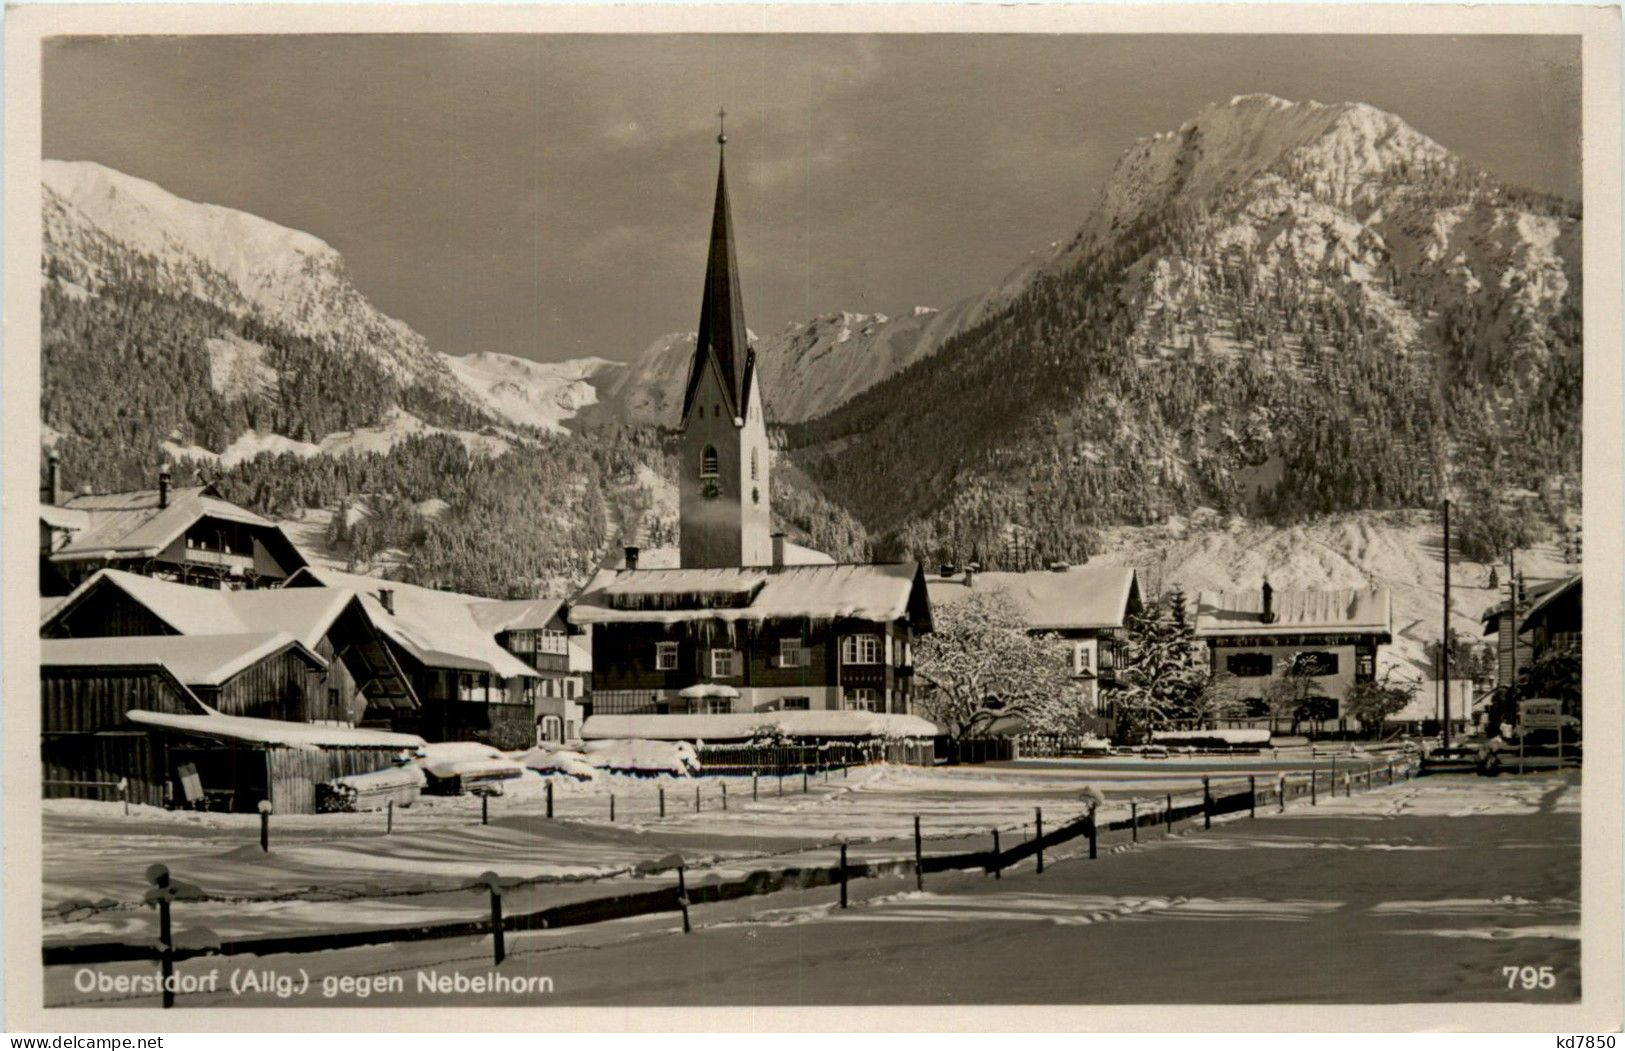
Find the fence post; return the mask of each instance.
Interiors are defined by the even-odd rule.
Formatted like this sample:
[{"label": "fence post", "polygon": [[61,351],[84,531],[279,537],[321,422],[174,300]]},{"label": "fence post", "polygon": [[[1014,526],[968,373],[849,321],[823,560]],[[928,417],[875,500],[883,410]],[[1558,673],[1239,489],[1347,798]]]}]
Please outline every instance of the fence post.
[{"label": "fence post", "polygon": [[1256,775],[1249,775],[1249,818],[1256,818],[1256,804],[1257,800],[1256,781]]},{"label": "fence post", "polygon": [[146,871],[146,877],[151,886],[147,893],[148,900],[156,899],[159,911],[159,930],[162,1007],[167,1009],[174,1006],[173,975],[174,961],[170,906],[174,892],[170,882],[170,872],[163,864],[152,864]]},{"label": "fence post", "polygon": [[613,793],[609,797],[609,818],[612,824],[615,822],[615,797]]},{"label": "fence post", "polygon": [[809,790],[809,776],[808,767],[804,764],[802,769],[803,777],[803,791],[805,795]]},{"label": "fence post", "polygon": [[1393,783],[1393,760],[1388,760],[1386,764],[1386,782],[1390,787]]},{"label": "fence post", "polygon": [[554,784],[550,779],[546,785],[546,817],[551,820],[554,816]]},{"label": "fence post", "polygon": [[494,871],[486,871],[479,879],[487,885],[490,899],[491,928],[493,939],[493,954],[495,964],[499,965],[504,961],[506,953],[504,925],[499,877]]},{"label": "fence post", "polygon": [[782,770],[778,774],[778,795],[783,796],[783,786],[784,782]]},{"label": "fence post", "polygon": [[125,777],[120,777],[117,787],[123,806],[123,812],[125,816],[129,816],[128,779]]},{"label": "fence post", "polygon": [[481,821],[482,825],[488,825],[489,794],[481,793]]},{"label": "fence post", "polygon": [[658,800],[658,815],[661,819],[665,817],[665,802],[663,786],[657,786]]},{"label": "fence post", "polygon": [[1203,807],[1204,829],[1211,829],[1212,806],[1212,802],[1209,777],[1205,776],[1202,778],[1203,786]]},{"label": "fence post", "polygon": [[727,800],[727,785],[726,781],[722,781],[720,785],[721,789],[721,808],[725,813],[728,809]]},{"label": "fence post", "polygon": [[695,813],[700,813],[701,809],[701,788],[699,784],[696,784],[695,789]]},{"label": "fence post", "polygon": [[1137,843],[1138,835],[1137,802],[1131,800],[1130,804],[1131,808],[1131,841]]},{"label": "fence post", "polygon": [[998,828],[992,829],[993,845],[993,873],[996,879],[1002,879],[1002,868],[1000,844],[1000,834]]},{"label": "fence post", "polygon": [[1335,790],[1336,786],[1337,770],[1337,760],[1335,754],[1331,758],[1330,781],[1331,793],[1334,798],[1336,794]]},{"label": "fence post", "polygon": [[689,913],[689,901],[686,889],[685,866],[679,863],[678,870],[678,898],[682,913],[683,927],[684,933],[691,933],[691,927]]},{"label": "fence post", "polygon": [[260,844],[262,852],[269,853],[269,827],[272,805],[269,800],[261,800],[258,805],[258,809],[260,820]]},{"label": "fence post", "polygon": [[1318,771],[1311,769],[1311,776],[1310,786],[1311,804],[1313,806],[1318,805],[1317,791],[1318,779]]},{"label": "fence post", "polygon": [[393,818],[394,802],[392,799],[386,802],[386,834],[392,834],[393,824]]},{"label": "fence post", "polygon": [[843,841],[840,845],[840,907],[845,910],[848,906],[848,845]]},{"label": "fence post", "polygon": [[1352,794],[1352,786],[1351,775],[1345,771],[1344,778],[1345,797],[1350,797]]},{"label": "fence post", "polygon": [[920,821],[920,816],[914,815],[914,837],[916,868],[916,878],[917,890],[923,890],[923,854]]},{"label": "fence post", "polygon": [[1171,835],[1173,828],[1173,813],[1172,794],[1168,793],[1166,797],[1165,822],[1167,833]]},{"label": "fence post", "polygon": [[753,769],[752,776],[752,797],[753,801],[758,800],[758,785],[759,773]]},{"label": "fence post", "polygon": [[1279,775],[1277,787],[1278,789],[1278,812],[1284,812],[1285,808],[1287,791],[1287,777],[1285,773]]},{"label": "fence post", "polygon": [[1036,872],[1041,875],[1043,871],[1043,849],[1042,840],[1043,836],[1042,815],[1042,808],[1035,808],[1035,839],[1036,849]]},{"label": "fence post", "polygon": [[1097,858],[1098,838],[1098,823],[1096,817],[1097,805],[1092,803],[1089,808],[1088,821],[1089,858],[1093,860]]}]

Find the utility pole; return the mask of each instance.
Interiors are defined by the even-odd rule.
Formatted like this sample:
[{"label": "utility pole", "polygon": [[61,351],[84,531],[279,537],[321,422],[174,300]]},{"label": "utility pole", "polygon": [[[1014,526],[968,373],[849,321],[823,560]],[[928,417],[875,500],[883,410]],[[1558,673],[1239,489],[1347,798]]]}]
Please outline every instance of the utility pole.
[{"label": "utility pole", "polygon": [[1515,547],[1509,550],[1509,569],[1508,578],[1509,600],[1511,652],[1511,676],[1508,684],[1509,688],[1516,683],[1518,672],[1518,610],[1519,588],[1515,565]]},{"label": "utility pole", "polygon": [[1450,656],[1451,642],[1450,619],[1450,502],[1447,497],[1443,502],[1443,555],[1444,559],[1443,628],[1441,651],[1441,681],[1443,697],[1442,748],[1447,750],[1450,745]]}]

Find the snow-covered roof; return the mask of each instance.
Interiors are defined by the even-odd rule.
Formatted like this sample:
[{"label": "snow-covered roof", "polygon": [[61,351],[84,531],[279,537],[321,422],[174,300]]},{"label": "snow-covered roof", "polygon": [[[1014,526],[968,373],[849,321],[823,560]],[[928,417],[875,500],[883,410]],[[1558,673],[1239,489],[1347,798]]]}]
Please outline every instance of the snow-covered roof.
[{"label": "snow-covered roof", "polygon": [[[475,615],[475,607],[492,604],[493,600],[309,565],[293,575],[284,591],[333,591],[358,594],[369,618],[380,631],[426,666],[491,673],[504,677],[540,677],[538,672],[495,643],[495,632],[482,627]],[[392,591],[393,613],[384,607],[378,595],[383,591]]]},{"label": "snow-covered roof", "polygon": [[[640,549],[637,566],[643,569],[675,569],[681,566],[680,548],[672,546]],[[785,540],[784,563],[788,565],[832,565],[837,563],[833,557],[823,552]],[[620,550],[610,556],[607,568],[625,569],[624,550]]]},{"label": "snow-covered roof", "polygon": [[521,600],[473,602],[470,607],[475,620],[480,626],[495,635],[506,631],[521,630],[539,630],[548,626],[560,615],[563,599],[527,599]]},{"label": "snow-covered roof", "polygon": [[90,526],[92,519],[90,512],[42,503],[40,510],[40,518],[43,523],[58,528],[76,532],[84,530]]},{"label": "snow-covered roof", "polygon": [[131,710],[126,715],[132,722],[157,728],[216,739],[313,751],[325,747],[367,747],[414,750],[424,745],[424,741],[420,736],[344,726],[334,726],[227,715],[212,710],[196,715],[183,715],[143,710]]},{"label": "snow-covered roof", "polygon": [[237,635],[285,632],[313,650],[342,611],[357,598],[353,592],[279,588],[265,589],[222,590],[177,583],[120,570],[104,569],[91,576],[54,609],[43,614],[42,627],[65,615],[94,590],[104,587],[116,587],[180,635]]},{"label": "snow-covered roof", "polygon": [[63,502],[59,510],[84,515],[87,523],[50,557],[61,561],[152,556],[165,549],[201,518],[213,518],[255,527],[278,537],[286,548],[278,554],[291,554],[301,565],[304,560],[276,523],[218,497],[210,487],[171,488],[166,506],[160,507],[161,495],[158,490],[140,490],[122,493],[77,495]]},{"label": "snow-covered roof", "polygon": [[217,687],[256,663],[290,649],[317,669],[325,668],[328,663],[285,631],[245,634],[133,636],[41,640],[41,667],[153,666],[167,668],[177,680],[191,687]]},{"label": "snow-covered roof", "polygon": [[712,698],[720,698],[735,699],[741,696],[737,688],[725,684],[711,683],[701,683],[686,687],[678,691],[678,696],[687,699]]},{"label": "snow-covered roof", "polygon": [[976,572],[968,585],[964,573],[946,577],[926,577],[926,584],[933,604],[949,604],[960,601],[977,589],[995,590],[1007,595],[1024,615],[1030,630],[1052,631],[1121,628],[1129,612],[1140,602],[1137,574],[1133,568],[1112,566],[1074,566],[1063,569],[1025,572]]},{"label": "snow-covered roof", "polygon": [[1194,633],[1199,637],[1243,635],[1372,633],[1387,636],[1392,634],[1392,594],[1384,587],[1325,590],[1305,590],[1277,589],[1272,592],[1272,617],[1267,623],[1263,618],[1262,589],[1239,591],[1204,591],[1199,594]]},{"label": "snow-covered roof", "polygon": [[1581,588],[1581,575],[1576,575],[1556,582],[1533,602],[1528,609],[1518,627],[1520,633],[1528,631],[1537,615],[1560,598]]},{"label": "snow-covered roof", "polygon": [[584,740],[650,739],[655,740],[725,740],[748,739],[764,729],[775,727],[793,737],[932,737],[938,732],[935,724],[918,716],[848,710],[788,711],[761,713],[636,715],[593,715],[583,722],[581,733]]},{"label": "snow-covered roof", "polygon": [[756,621],[801,618],[824,619],[849,618],[885,622],[908,617],[919,631],[930,631],[929,597],[917,562],[789,566],[781,568],[601,570],[571,604],[569,616],[574,623],[672,623],[697,620]]}]

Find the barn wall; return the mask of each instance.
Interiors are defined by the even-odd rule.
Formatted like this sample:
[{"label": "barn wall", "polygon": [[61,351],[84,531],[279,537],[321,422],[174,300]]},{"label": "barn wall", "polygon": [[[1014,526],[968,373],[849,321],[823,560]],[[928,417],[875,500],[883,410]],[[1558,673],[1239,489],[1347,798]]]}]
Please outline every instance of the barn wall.
[{"label": "barn wall", "polygon": [[209,703],[225,714],[296,721],[308,721],[310,709],[326,710],[325,675],[311,668],[310,664],[290,649],[273,657],[259,662],[235,676],[221,687]]},{"label": "barn wall", "polygon": [[166,803],[164,788],[167,777],[164,751],[159,738],[141,731],[117,731],[96,733],[43,734],[42,739],[43,798],[73,798],[115,800],[120,798],[115,788],[89,785],[83,782],[116,782],[122,777],[128,780],[128,798],[131,803],[160,806]]},{"label": "barn wall", "polygon": [[273,747],[266,751],[272,805],[278,813],[315,813],[315,785],[337,777],[370,772],[394,766],[399,748],[349,747],[333,747],[312,751]]},{"label": "barn wall", "polygon": [[151,669],[83,668],[46,668],[41,669],[41,728],[43,733],[89,732],[130,729],[125,713],[131,710],[145,710],[181,714],[195,714],[197,710],[169,678]]},{"label": "barn wall", "polygon": [[52,620],[42,632],[44,638],[82,638],[167,635],[176,633],[145,608],[116,587],[104,583],[87,595],[72,609]]}]

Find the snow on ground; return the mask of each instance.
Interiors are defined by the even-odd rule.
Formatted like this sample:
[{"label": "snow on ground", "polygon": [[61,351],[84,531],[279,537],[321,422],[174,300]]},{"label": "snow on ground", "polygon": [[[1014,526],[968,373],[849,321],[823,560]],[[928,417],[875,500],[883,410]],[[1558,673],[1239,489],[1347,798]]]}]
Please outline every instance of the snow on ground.
[{"label": "snow on ground", "polygon": [[[209,958],[181,963],[181,974],[245,968],[307,969],[312,981],[304,1003],[355,1007],[363,1000],[320,996],[324,975],[403,975],[402,990],[367,998],[366,1005],[426,1003],[668,1005],[1079,1003],[1573,1002],[1579,991],[1579,776],[1572,773],[1521,778],[1431,777],[1250,819],[1234,815],[1204,833],[1193,822],[1172,835],[1146,829],[1135,844],[1124,831],[1104,836],[1099,860],[1089,860],[1082,839],[1050,852],[1042,876],[1029,860],[1004,872],[1000,881],[980,872],[929,874],[918,891],[911,874],[854,881],[847,911],[829,887],[694,907],[694,934],[682,935],[675,913],[583,927],[511,933],[502,976],[547,975],[555,985],[543,1001],[532,991],[461,997],[418,992],[416,971],[485,975],[491,968],[489,939],[456,939],[257,959]],[[1552,990],[1507,991],[1503,966],[1551,966],[1557,982]],[[73,967],[58,967],[46,973],[47,1003],[81,1000],[72,985]],[[181,1007],[279,1002],[268,992],[259,1001],[223,994],[182,996]],[[394,903],[365,903],[367,923],[398,913]],[[874,771],[871,788],[898,787],[893,770]],[[462,916],[476,916],[484,901],[471,894]],[[346,905],[320,905],[335,924]],[[147,964],[107,967],[137,974]],[[295,928],[315,914],[286,917]]]},{"label": "snow on ground", "polygon": [[171,442],[164,443],[164,448],[171,456],[210,460],[229,467],[264,453],[275,455],[289,454],[307,458],[318,455],[338,456],[347,453],[385,453],[408,438],[440,434],[458,439],[473,455],[498,456],[510,449],[511,442],[495,435],[435,426],[398,407],[393,407],[380,425],[330,433],[314,444],[269,432],[262,433],[250,429],[237,436],[223,451],[216,453],[200,447]]},{"label": "snow on ground", "polygon": [[278,380],[278,372],[265,361],[266,346],[232,334],[221,337],[210,337],[203,342],[208,356],[211,386],[217,392],[229,398],[255,397],[273,388]]}]

